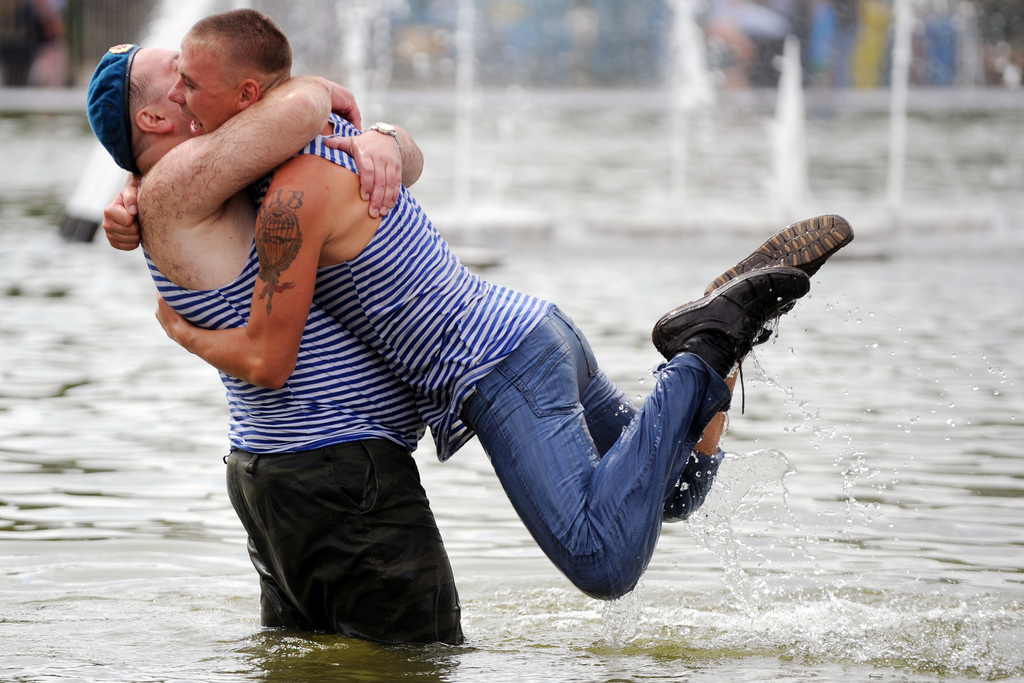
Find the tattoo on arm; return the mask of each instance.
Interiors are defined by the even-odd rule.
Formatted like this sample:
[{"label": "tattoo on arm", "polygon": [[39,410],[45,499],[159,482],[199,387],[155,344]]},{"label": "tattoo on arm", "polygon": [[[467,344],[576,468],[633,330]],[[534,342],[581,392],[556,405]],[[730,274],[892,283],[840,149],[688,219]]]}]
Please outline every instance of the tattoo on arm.
[{"label": "tattoo on arm", "polygon": [[266,197],[260,210],[255,231],[256,246],[260,262],[259,278],[266,283],[258,297],[260,300],[267,299],[267,314],[271,313],[273,294],[282,292],[295,286],[294,282],[279,283],[281,275],[290,265],[301,248],[302,240],[298,217],[294,211],[302,206],[303,191],[298,191],[281,189],[274,192]]}]

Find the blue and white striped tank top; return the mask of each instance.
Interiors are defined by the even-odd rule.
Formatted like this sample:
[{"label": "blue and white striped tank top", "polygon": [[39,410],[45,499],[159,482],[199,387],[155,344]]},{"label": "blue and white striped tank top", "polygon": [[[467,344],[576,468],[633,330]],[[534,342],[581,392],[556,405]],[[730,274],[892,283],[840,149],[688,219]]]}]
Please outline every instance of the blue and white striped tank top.
[{"label": "blue and white striped tank top", "polygon": [[[417,412],[412,390],[392,374],[383,359],[314,303],[301,342],[296,368],[284,387],[274,390],[258,387],[220,372],[229,405],[229,439],[232,447],[259,453],[279,453],[310,450],[335,444],[374,438],[387,439],[413,450],[426,430]],[[165,278],[146,254],[152,277],[161,296],[179,313],[200,327],[218,330],[246,325],[259,266],[255,243],[243,271],[233,283],[220,289],[202,291],[182,289]]]},{"label": "blue and white striped tank top", "polygon": [[[477,382],[520,345],[523,339],[541,322],[553,304],[485,281],[461,264],[411,194],[403,186],[397,205],[384,217],[373,239],[359,256],[343,264],[320,268],[313,301],[384,358],[391,371],[415,391],[419,414],[431,428],[439,459],[446,460],[474,435],[458,416],[463,403],[472,393]],[[317,155],[357,172],[351,157],[323,145],[323,138],[317,137],[301,152]],[[336,133],[351,134],[356,130],[345,121],[332,116]]]}]

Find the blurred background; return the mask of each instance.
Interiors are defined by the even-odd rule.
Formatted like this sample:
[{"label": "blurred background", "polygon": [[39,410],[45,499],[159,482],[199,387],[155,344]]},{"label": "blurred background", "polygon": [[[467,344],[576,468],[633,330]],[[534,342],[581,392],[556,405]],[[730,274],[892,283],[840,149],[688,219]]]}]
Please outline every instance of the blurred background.
[{"label": "blurred background", "polygon": [[[302,66],[344,81],[351,78],[351,47],[325,39],[325,35],[344,36],[344,21],[368,21],[368,61],[396,88],[454,86],[459,15],[468,3],[476,13],[473,34],[477,58],[476,81],[483,86],[564,87],[655,86],[663,82],[671,71],[673,14],[677,0],[472,0],[359,0],[299,3],[257,0],[247,3],[276,17],[302,47]],[[893,14],[893,0],[693,0],[698,21],[705,32],[709,64],[717,84],[732,88],[775,86],[779,73],[772,61],[781,54],[784,38],[791,33],[800,39],[806,86],[869,89],[889,85]],[[125,41],[139,41],[158,4],[157,0],[0,0],[0,51],[4,86],[83,87],[106,47]],[[920,86],[1020,87],[1024,61],[1024,3],[1013,0],[916,0],[911,83]],[[305,19],[318,15],[315,35]]]},{"label": "blurred background", "polygon": [[[1024,173],[1015,122],[1024,105],[1024,3],[1011,0],[431,0],[250,0],[0,0],[0,60],[3,66],[0,112],[13,115],[82,114],[87,80],[106,47],[127,41],[176,48],[188,26],[206,14],[248,5],[265,11],[281,23],[295,46],[295,73],[317,73],[346,84],[355,92],[366,120],[392,120],[410,130],[427,152],[427,170],[415,193],[448,237],[479,246],[535,234],[573,238],[611,232],[701,233],[713,228],[757,233],[817,213],[842,213],[865,233],[904,230],[1014,232],[1024,212],[1015,190]],[[60,230],[68,239],[91,240],[104,204],[123,181],[104,155],[97,152],[81,164],[81,180],[61,198]]]},{"label": "blurred background", "polygon": [[[0,665],[0,679],[23,681],[555,681],[937,681],[1024,680],[1024,446],[1024,316],[1024,118],[1024,2],[1018,0],[506,0],[0,0]],[[96,231],[96,221],[125,178],[98,145],[85,118],[85,86],[106,48],[128,41],[173,48],[196,19],[245,4],[270,13],[293,39],[296,72],[326,74],[356,91],[366,124],[382,119],[405,127],[424,151],[426,170],[411,191],[463,260],[493,282],[556,301],[585,331],[605,372],[639,404],[654,386],[650,326],[788,222],[827,212],[847,217],[858,237],[813,278],[812,293],[779,323],[779,334],[746,364],[745,411],[734,411],[722,470],[701,517],[665,528],[643,586],[622,601],[606,604],[583,597],[543,556],[514,513],[476,441],[442,465],[426,438],[415,455],[456,572],[469,644],[465,648],[386,649],[337,637],[260,630],[258,588],[222,479],[227,410],[216,372],[168,340],[153,318],[155,293],[142,254],[114,251]]]}]

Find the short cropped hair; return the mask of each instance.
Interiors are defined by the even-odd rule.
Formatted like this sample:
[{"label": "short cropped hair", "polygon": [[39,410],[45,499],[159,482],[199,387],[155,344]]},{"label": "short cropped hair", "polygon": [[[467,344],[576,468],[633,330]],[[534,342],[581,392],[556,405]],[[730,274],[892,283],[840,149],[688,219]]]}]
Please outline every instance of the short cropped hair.
[{"label": "short cropped hair", "polygon": [[128,91],[128,112],[131,128],[132,151],[133,157],[136,161],[152,146],[152,137],[141,133],[136,122],[136,114],[143,108],[159,101],[165,93],[160,92],[154,85],[150,76],[141,69],[131,75]]},{"label": "short cropped hair", "polygon": [[186,35],[183,42],[213,50],[230,63],[245,69],[255,69],[265,76],[265,87],[284,80],[290,75],[292,63],[292,50],[288,39],[281,27],[271,18],[262,12],[250,9],[239,9],[206,17],[195,24]]}]

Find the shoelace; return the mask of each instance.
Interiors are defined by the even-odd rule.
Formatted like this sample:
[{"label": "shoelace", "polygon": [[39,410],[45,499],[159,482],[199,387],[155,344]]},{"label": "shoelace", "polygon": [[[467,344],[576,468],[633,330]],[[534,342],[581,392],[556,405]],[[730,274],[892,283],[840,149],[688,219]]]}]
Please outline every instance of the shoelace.
[{"label": "shoelace", "polygon": [[741,389],[741,415],[745,414],[745,389],[744,380],[742,358],[739,364],[739,377]]},{"label": "shoelace", "polygon": [[[768,321],[763,328],[754,342],[752,346],[760,345],[765,343],[777,332],[777,328],[779,321],[779,316]],[[745,413],[745,390],[742,359],[740,359],[738,368],[741,391],[741,415]]]}]

